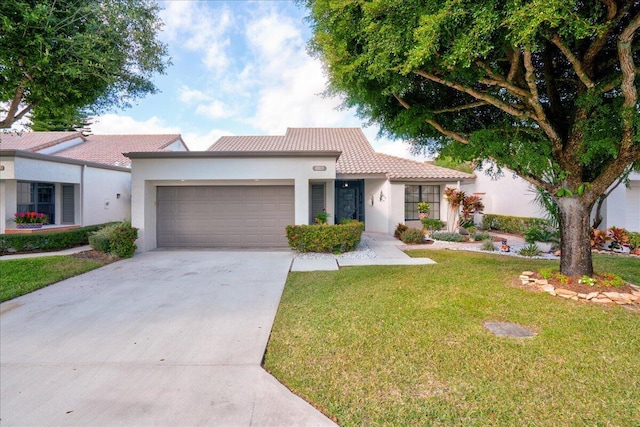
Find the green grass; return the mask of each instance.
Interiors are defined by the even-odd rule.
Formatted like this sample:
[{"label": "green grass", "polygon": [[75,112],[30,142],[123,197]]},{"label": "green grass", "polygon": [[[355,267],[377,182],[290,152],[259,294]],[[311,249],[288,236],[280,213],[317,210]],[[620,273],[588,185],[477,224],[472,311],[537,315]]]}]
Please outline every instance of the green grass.
[{"label": "green grass", "polygon": [[[562,299],[508,285],[524,269],[557,268],[559,263],[475,253],[431,250],[411,252],[413,256],[428,256],[439,263],[431,266],[378,266],[341,269],[336,272],[290,273],[265,357],[265,367],[290,388],[343,426],[376,425],[435,425],[452,426],[519,425],[544,426],[573,425],[630,426],[640,421],[640,382],[638,378],[640,354],[640,315],[617,306],[603,307]],[[640,283],[640,260],[623,257],[595,257],[596,267]],[[532,339],[497,338],[482,327],[483,321],[511,321],[527,327],[539,334]]]},{"label": "green grass", "polygon": [[64,279],[75,276],[105,265],[106,261],[76,258],[72,256],[46,256],[42,257],[0,261],[0,302],[6,301],[31,292]]}]

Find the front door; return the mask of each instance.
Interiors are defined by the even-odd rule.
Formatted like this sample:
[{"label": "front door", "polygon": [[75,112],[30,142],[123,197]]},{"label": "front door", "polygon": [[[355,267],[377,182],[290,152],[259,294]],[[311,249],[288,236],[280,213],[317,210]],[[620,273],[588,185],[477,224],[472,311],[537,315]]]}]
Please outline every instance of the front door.
[{"label": "front door", "polygon": [[364,222],[364,184],[363,180],[338,181],[337,179],[336,184],[335,219],[337,224],[345,220],[353,219]]}]

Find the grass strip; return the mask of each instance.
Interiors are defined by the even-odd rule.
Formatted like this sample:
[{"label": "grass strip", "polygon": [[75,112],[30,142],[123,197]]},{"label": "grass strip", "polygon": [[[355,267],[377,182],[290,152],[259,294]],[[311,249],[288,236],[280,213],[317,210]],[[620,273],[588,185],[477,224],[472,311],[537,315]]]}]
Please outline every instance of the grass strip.
[{"label": "grass strip", "polygon": [[57,282],[86,272],[102,266],[109,262],[104,260],[84,259],[68,256],[47,256],[39,257],[0,261],[0,302],[6,301],[31,292]]}]

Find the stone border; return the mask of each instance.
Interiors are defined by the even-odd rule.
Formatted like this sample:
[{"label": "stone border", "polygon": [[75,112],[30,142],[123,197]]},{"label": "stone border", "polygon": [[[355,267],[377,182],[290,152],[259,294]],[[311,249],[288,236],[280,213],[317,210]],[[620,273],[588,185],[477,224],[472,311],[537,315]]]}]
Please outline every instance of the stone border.
[{"label": "stone border", "polygon": [[523,285],[534,285],[539,289],[553,296],[557,296],[569,299],[586,301],[594,303],[607,304],[632,305],[640,306],[640,287],[634,285],[630,285],[634,290],[630,293],[622,293],[613,291],[609,292],[602,292],[596,291],[586,294],[560,288],[556,288],[544,279],[537,279],[533,278],[534,272],[530,271],[523,271],[519,277]]}]

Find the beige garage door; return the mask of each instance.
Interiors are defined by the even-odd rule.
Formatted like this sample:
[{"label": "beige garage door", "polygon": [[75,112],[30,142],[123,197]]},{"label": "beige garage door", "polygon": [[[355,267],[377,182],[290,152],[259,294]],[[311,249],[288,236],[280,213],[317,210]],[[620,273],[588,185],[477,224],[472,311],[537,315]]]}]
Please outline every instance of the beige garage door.
[{"label": "beige garage door", "polygon": [[294,186],[181,186],[179,187],[157,187],[157,247],[270,247],[287,246],[285,226],[294,223]]}]

